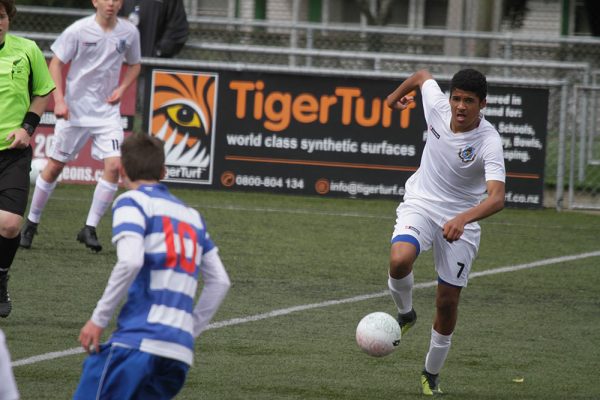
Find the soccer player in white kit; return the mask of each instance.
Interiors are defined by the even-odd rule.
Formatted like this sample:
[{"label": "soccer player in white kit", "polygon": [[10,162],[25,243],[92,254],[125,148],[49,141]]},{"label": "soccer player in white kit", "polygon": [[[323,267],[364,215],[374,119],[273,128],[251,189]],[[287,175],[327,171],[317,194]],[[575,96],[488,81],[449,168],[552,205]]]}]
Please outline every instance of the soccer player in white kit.
[{"label": "soccer player in white kit", "polygon": [[480,227],[476,222],[499,211],[504,207],[505,189],[505,169],[501,139],[497,131],[480,113],[486,105],[487,83],[484,75],[474,69],[463,69],[452,77],[449,100],[428,71],[422,70],[413,74],[388,96],[386,102],[389,107],[404,110],[415,100],[409,93],[420,87],[427,129],[427,138],[418,170],[406,181],[404,199],[397,209],[397,217],[391,242],[388,287],[398,310],[398,321],[404,334],[417,321],[412,302],[413,265],[420,252],[433,247],[435,268],[438,275],[436,295],[436,309],[429,348],[421,376],[422,393],[426,395],[441,394],[438,375],[447,357],[457,319],[460,290],[467,285],[469,272],[478,250],[480,239]]},{"label": "soccer player in white kit", "polygon": [[[93,137],[92,156],[104,162],[103,175],[98,181],[85,225],[77,236],[77,240],[98,253],[102,248],[96,236],[96,226],[111,203],[118,188],[120,157],[120,146],[123,140],[123,129],[121,125],[120,102],[123,93],[138,77],[140,70],[140,40],[137,28],[127,20],[118,18],[117,14],[122,5],[122,0],[92,0],[96,13],[73,23],[58,37],[51,47],[54,54],[49,69],[57,87],[54,93],[56,122],[55,129],[55,143],[46,166],[37,179],[26,223],[23,228],[20,245],[25,248],[30,247],[43,211],[55,187],[59,176],[67,162],[73,160],[90,137]],[[63,68],[70,62],[66,83],[67,90],[63,91]],[[129,65],[120,83],[120,74],[123,63]]]}]

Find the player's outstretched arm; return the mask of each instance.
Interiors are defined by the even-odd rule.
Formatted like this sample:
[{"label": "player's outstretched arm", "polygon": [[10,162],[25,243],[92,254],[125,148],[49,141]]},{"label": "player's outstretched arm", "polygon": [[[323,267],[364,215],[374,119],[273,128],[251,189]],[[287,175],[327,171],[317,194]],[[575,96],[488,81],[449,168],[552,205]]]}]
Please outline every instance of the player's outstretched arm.
[{"label": "player's outstretched arm", "polygon": [[193,312],[194,328],[194,337],[197,337],[204,331],[224,299],[231,285],[229,277],[221,260],[218,254],[218,250],[216,247],[203,255],[200,269],[202,278],[205,283],[200,296]]},{"label": "player's outstretched arm", "polygon": [[89,351],[89,345],[93,343],[96,351],[103,330],[108,324],[116,308],[124,297],[126,296],[129,288],[143,266],[144,254],[143,238],[140,236],[128,235],[120,238],[116,243],[118,260],[111,273],[108,283],[102,296],[98,302],[90,320],[85,324],[80,333],[79,340],[86,351]]},{"label": "player's outstretched arm", "polygon": [[414,101],[414,96],[408,96],[409,93],[418,88],[420,89],[423,83],[428,79],[432,79],[432,75],[426,70],[419,70],[404,81],[387,97],[386,102],[387,106],[391,108],[403,110],[408,107],[409,104]]}]

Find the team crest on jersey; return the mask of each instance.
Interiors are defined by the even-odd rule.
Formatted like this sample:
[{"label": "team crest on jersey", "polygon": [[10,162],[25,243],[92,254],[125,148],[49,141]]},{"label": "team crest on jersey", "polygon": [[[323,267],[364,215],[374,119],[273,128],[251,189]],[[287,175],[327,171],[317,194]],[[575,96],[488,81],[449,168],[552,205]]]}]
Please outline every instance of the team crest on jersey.
[{"label": "team crest on jersey", "polygon": [[121,53],[125,52],[127,45],[126,40],[122,39],[118,42],[116,49],[118,53]]},{"label": "team crest on jersey", "polygon": [[459,150],[459,156],[461,160],[465,163],[472,162],[475,158],[475,151],[473,147],[474,146],[469,145],[464,148]]},{"label": "team crest on jersey", "polygon": [[153,73],[151,117],[151,134],[159,138],[165,142],[165,150],[168,181],[204,184],[212,184],[212,173],[217,91],[218,74],[210,73],[197,73],[177,71],[155,71]]},{"label": "team crest on jersey", "polygon": [[24,72],[25,70],[25,63],[24,63],[22,58],[21,58],[14,60],[12,63],[11,77],[14,77],[14,74],[20,74]]}]

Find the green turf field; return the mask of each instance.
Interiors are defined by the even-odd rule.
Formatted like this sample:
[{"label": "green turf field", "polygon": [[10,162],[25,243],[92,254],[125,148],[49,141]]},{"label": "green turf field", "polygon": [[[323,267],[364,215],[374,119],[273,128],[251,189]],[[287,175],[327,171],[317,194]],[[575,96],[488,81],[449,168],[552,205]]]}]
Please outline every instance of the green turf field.
[{"label": "green turf field", "polygon": [[[429,283],[435,279],[431,251],[420,256],[415,267],[414,303],[420,319],[392,355],[377,360],[359,351],[354,338],[356,324],[366,314],[377,310],[395,314],[393,302],[386,293],[389,240],[395,217],[396,201],[368,201],[179,189],[173,192],[202,212],[232,280],[232,287],[211,328],[197,342],[196,362],[178,399],[278,399],[369,399],[408,399],[420,397],[418,380],[428,346],[433,312],[434,288]],[[447,399],[600,399],[600,380],[596,374],[600,363],[600,215],[553,211],[505,210],[481,223],[483,231],[480,253],[472,274],[504,267],[518,266],[547,260],[526,269],[472,277],[467,289],[463,291],[459,320],[441,382]],[[94,255],[74,240],[85,218],[94,187],[59,185],[47,208],[31,250],[20,250],[11,272],[10,290],[14,309],[10,317],[0,321],[8,342],[22,400],[69,399],[77,384],[84,355],[79,353],[38,361],[32,357],[77,349],[77,335],[101,294],[116,258],[110,242],[110,214],[99,225],[99,236],[106,250]]]}]

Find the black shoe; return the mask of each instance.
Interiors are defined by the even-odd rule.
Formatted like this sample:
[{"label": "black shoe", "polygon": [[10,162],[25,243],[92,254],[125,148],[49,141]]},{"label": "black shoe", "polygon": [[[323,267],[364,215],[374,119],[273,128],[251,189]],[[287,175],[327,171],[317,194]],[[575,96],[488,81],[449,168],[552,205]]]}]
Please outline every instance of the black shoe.
[{"label": "black shoe", "polygon": [[12,309],[12,304],[9,296],[8,289],[8,281],[9,277],[8,274],[1,274],[0,277],[0,317],[4,318],[8,317]]},{"label": "black shoe", "polygon": [[398,314],[398,322],[400,326],[402,336],[415,324],[417,319],[417,315],[414,309],[413,308],[410,312],[403,314]]},{"label": "black shoe", "polygon": [[95,227],[85,225],[77,235],[77,240],[82,243],[93,251],[98,252],[102,251],[102,246],[98,240]]},{"label": "black shoe", "polygon": [[22,228],[20,236],[20,246],[27,249],[31,248],[32,243],[34,236],[37,232],[38,223],[31,222],[30,220],[26,219],[26,221]]}]

